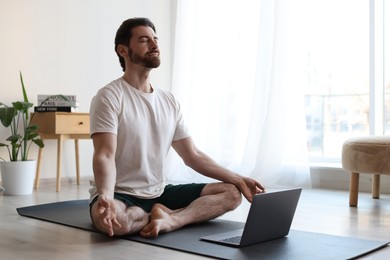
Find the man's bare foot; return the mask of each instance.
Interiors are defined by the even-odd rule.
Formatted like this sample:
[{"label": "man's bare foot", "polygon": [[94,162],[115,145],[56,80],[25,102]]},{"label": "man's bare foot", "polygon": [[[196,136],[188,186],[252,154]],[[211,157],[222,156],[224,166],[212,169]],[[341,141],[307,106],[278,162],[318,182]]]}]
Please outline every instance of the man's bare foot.
[{"label": "man's bare foot", "polygon": [[157,237],[161,233],[169,232],[177,229],[181,227],[180,223],[178,222],[172,214],[181,210],[173,211],[161,204],[155,204],[151,210],[150,221],[145,227],[141,230],[140,235],[144,237],[150,237],[148,238]]}]

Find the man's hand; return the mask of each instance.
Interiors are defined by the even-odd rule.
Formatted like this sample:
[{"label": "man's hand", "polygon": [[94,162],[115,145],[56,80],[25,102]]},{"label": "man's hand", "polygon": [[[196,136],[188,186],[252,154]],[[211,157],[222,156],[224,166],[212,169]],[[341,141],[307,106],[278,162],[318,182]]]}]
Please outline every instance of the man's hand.
[{"label": "man's hand", "polygon": [[235,185],[247,200],[252,204],[253,198],[256,194],[263,193],[265,192],[265,188],[257,181],[251,178],[245,177],[241,177],[241,180],[236,184]]},{"label": "man's hand", "polygon": [[120,228],[121,226],[116,217],[116,206],[114,199],[110,199],[105,197],[104,195],[99,195],[97,202],[96,200],[97,205],[97,209],[98,217],[95,224],[97,225],[106,232],[109,236],[113,236],[114,234],[114,226]]}]

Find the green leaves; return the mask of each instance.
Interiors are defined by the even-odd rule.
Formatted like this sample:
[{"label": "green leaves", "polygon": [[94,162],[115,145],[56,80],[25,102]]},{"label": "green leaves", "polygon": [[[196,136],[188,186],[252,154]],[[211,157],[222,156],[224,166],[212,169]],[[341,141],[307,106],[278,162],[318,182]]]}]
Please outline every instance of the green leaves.
[{"label": "green leaves", "polygon": [[38,131],[37,133],[38,125],[30,125],[29,118],[29,109],[34,105],[29,102],[23,80],[22,74],[20,71],[20,79],[22,87],[23,97],[23,101],[18,101],[12,102],[12,106],[8,106],[0,102],[0,118],[1,124],[5,127],[10,129],[11,135],[6,139],[9,143],[9,145],[0,142],[0,147],[6,147],[9,153],[10,161],[18,161],[20,155],[20,160],[24,161],[28,160],[28,153],[32,143],[36,144],[41,148],[45,147],[44,146],[43,142],[40,138]]},{"label": "green leaves", "polygon": [[43,143],[42,139],[33,139],[32,141],[41,148],[45,147],[44,146],[44,143]]},{"label": "green leaves", "polygon": [[18,111],[24,112],[29,110],[28,109],[32,107],[33,105],[32,103],[26,102],[17,101],[12,103],[13,107]]},{"label": "green leaves", "polygon": [[14,118],[17,116],[18,112],[14,107],[9,107],[5,105],[2,103],[0,103],[0,106],[4,106],[5,107],[0,107],[0,120],[3,126],[5,127],[9,127],[11,124]]},{"label": "green leaves", "polygon": [[26,91],[24,83],[23,78],[21,71],[20,72],[20,79],[22,87],[23,97],[24,102],[29,103],[28,97]]}]

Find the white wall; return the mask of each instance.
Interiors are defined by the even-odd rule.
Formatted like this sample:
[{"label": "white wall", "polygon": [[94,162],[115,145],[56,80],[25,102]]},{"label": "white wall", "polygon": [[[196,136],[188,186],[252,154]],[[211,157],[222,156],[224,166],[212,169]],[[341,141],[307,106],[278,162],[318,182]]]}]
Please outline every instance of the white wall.
[{"label": "white wall", "polygon": [[[22,96],[19,79],[19,69],[23,74],[29,98],[36,104],[36,94],[76,94],[80,105],[79,112],[88,112],[91,99],[97,90],[112,80],[122,76],[122,71],[114,50],[114,37],[117,29],[123,20],[132,17],[148,17],[155,23],[160,42],[162,61],[160,68],[151,73],[154,85],[164,89],[169,89],[171,80],[171,65],[172,5],[171,0],[18,0],[0,0],[0,87],[1,91],[0,102],[8,104],[15,100],[21,100]],[[48,140],[45,144],[42,165],[41,178],[55,178],[56,160],[56,150],[55,141]],[[91,158],[93,153],[92,144],[89,140],[80,142],[81,176],[92,176]],[[75,177],[74,149],[73,141],[67,141],[64,146],[63,169],[63,177]],[[3,141],[9,134],[8,130],[0,127],[0,140]],[[36,159],[37,155],[36,147],[29,155],[31,159]],[[1,148],[0,157],[6,157],[6,151]]]}]

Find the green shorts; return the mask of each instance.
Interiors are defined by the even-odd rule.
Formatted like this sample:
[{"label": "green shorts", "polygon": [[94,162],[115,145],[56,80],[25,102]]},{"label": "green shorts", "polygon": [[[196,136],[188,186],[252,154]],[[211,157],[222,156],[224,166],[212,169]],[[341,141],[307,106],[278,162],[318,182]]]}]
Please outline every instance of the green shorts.
[{"label": "green shorts", "polygon": [[[163,194],[159,197],[152,199],[142,199],[126,194],[114,192],[114,198],[121,201],[125,203],[128,207],[135,206],[142,208],[146,212],[150,212],[154,204],[159,203],[163,205],[172,210],[178,209],[186,207],[195,200],[200,197],[202,191],[206,184],[202,183],[200,184],[186,184],[174,185],[170,184],[165,187]],[[90,207],[92,207],[93,203],[97,200],[96,196],[95,199],[90,203]]]}]

